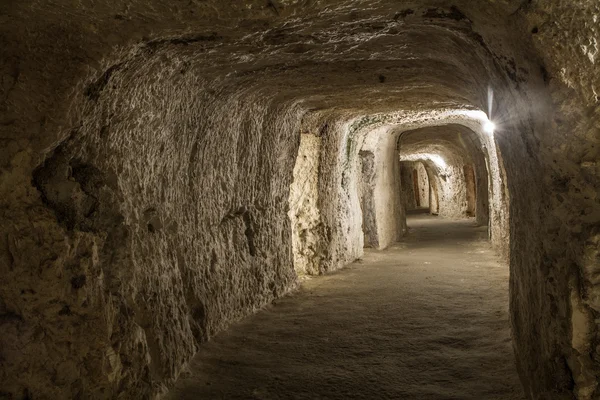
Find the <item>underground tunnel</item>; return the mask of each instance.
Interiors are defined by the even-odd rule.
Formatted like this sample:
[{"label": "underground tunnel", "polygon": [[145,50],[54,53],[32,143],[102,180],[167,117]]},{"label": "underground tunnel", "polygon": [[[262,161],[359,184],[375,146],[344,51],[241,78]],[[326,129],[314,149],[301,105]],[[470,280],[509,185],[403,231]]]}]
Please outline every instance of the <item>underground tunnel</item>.
[{"label": "underground tunnel", "polygon": [[0,399],[327,398],[595,399],[599,397],[600,227],[600,4],[594,0],[426,0],[276,0],[160,2],[156,1],[9,1],[0,2],[0,272]]}]

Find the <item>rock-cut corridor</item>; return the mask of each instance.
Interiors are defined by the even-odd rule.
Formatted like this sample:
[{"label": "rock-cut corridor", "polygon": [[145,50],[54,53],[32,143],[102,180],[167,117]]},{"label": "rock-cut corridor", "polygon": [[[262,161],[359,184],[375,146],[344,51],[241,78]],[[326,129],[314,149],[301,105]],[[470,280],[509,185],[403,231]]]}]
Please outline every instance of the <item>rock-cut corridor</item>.
[{"label": "rock-cut corridor", "polygon": [[408,218],[409,236],[384,252],[370,251],[358,262],[334,274],[311,279],[303,283],[299,292],[279,300],[273,305],[219,335],[201,349],[168,398],[173,400],[218,399],[423,399],[520,400],[525,398],[518,377],[511,347],[508,320],[508,268],[494,253],[489,244],[485,227],[476,227],[472,220],[445,220],[425,215],[416,215]]},{"label": "rock-cut corridor", "polygon": [[0,399],[160,400],[166,398],[358,398],[600,400],[600,0],[0,0]]}]

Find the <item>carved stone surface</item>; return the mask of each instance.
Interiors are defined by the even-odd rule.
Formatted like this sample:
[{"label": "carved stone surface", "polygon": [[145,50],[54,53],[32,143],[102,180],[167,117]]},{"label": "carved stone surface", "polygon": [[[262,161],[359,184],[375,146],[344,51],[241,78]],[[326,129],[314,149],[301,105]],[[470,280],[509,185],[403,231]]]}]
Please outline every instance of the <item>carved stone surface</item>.
[{"label": "carved stone surface", "polygon": [[[318,199],[320,247],[319,272],[334,271],[361,256],[364,242],[360,192],[362,146],[371,134],[396,146],[388,137],[412,130],[451,124],[462,125],[478,135],[488,157],[492,243],[511,261],[510,292],[514,347],[522,380],[530,398],[596,398],[600,355],[597,348],[599,283],[597,278],[600,170],[600,31],[600,4],[594,0],[483,1],[311,0],[276,0],[163,2],[158,0],[54,1],[2,1],[0,15],[0,394],[17,398],[151,398],[167,390],[204,340],[296,287],[289,201],[301,131],[320,136]],[[469,111],[484,111],[498,125],[493,137],[484,138],[482,121]]]}]

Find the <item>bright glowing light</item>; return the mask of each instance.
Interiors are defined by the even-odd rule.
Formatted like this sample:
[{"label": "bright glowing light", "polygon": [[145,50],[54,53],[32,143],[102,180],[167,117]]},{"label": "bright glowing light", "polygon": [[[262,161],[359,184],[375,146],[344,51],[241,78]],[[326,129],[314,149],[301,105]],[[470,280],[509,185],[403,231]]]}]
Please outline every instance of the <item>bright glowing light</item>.
[{"label": "bright glowing light", "polygon": [[441,156],[437,154],[425,153],[414,153],[416,154],[405,155],[400,157],[400,161],[421,161],[428,160],[433,162],[438,168],[444,169],[448,166],[445,161]]},{"label": "bright glowing light", "polygon": [[489,135],[493,135],[496,129],[495,123],[491,121],[486,113],[480,110],[456,110],[449,113],[448,115],[458,116],[462,116],[479,121],[484,132],[485,132]]}]

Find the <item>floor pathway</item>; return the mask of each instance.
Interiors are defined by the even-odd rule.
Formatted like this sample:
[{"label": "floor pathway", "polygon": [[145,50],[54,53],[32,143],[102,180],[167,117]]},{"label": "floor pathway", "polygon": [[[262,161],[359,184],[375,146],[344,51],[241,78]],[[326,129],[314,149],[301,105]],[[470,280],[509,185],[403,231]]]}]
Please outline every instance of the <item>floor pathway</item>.
[{"label": "floor pathway", "polygon": [[181,377],[168,398],[175,399],[311,399],[411,399],[426,400],[473,399],[524,399],[516,371],[510,340],[508,316],[508,267],[497,259],[486,240],[486,228],[475,227],[472,220],[452,221],[426,215],[414,215],[409,218],[410,233],[403,241],[383,252],[368,250],[362,260],[337,273],[305,281],[299,291],[238,324],[204,344],[191,365],[191,373]]}]

